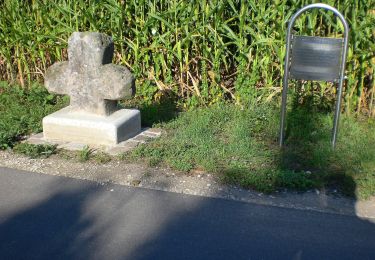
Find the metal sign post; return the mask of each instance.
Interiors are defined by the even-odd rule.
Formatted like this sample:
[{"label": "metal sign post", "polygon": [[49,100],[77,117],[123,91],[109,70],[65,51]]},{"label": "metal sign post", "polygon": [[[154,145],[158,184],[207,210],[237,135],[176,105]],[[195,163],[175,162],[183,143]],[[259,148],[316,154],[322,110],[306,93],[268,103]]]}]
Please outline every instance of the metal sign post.
[{"label": "metal sign post", "polygon": [[[345,19],[341,13],[336,9],[328,5],[319,3],[305,6],[292,16],[289,22],[286,39],[286,53],[284,65],[284,70],[280,128],[279,145],[282,146],[284,139],[288,84],[289,77],[298,80],[309,80],[328,81],[338,83],[338,87],[331,144],[335,149],[340,112],[342,91],[343,85],[347,52],[349,28]],[[334,38],[292,35],[292,28],[297,18],[303,13],[308,10],[317,8],[332,11],[340,20],[344,27],[344,38]]]}]

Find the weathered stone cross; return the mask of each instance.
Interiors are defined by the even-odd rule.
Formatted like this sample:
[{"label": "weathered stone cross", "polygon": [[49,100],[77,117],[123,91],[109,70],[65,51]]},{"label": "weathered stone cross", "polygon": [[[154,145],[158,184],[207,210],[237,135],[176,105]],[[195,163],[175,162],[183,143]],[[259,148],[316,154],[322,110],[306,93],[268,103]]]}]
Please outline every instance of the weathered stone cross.
[{"label": "weathered stone cross", "polygon": [[111,64],[114,50],[114,45],[111,37],[101,33],[91,32],[74,32],[68,41],[68,62],[60,62],[55,64],[48,69],[45,76],[45,85],[50,92],[60,94],[66,94],[70,96],[70,105],[73,111],[80,111],[100,115],[107,116],[117,110],[117,100],[133,96],[135,91],[134,84],[134,79],[128,69],[122,66]]}]

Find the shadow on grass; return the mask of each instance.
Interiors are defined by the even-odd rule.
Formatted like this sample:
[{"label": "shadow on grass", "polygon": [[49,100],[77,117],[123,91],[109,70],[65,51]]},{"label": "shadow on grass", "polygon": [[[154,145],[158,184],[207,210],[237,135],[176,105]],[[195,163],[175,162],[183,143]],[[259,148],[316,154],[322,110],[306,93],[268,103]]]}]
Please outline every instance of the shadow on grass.
[{"label": "shadow on grass", "polygon": [[124,108],[136,108],[140,110],[141,114],[141,121],[143,127],[151,127],[156,124],[162,123],[166,123],[175,118],[178,114],[179,110],[176,99],[173,97],[168,96],[164,96],[156,101],[145,101],[140,98],[136,98],[131,100],[124,101],[119,105]]},{"label": "shadow on grass", "polygon": [[278,182],[282,184],[281,186],[289,186],[284,183],[293,179],[298,182],[295,186],[300,187],[310,188],[314,187],[327,188],[328,192],[337,190],[348,196],[355,197],[356,185],[352,177],[348,174],[345,166],[348,163],[341,163],[348,158],[341,157],[340,152],[331,148],[331,140],[334,104],[323,97],[315,96],[312,94],[302,96],[295,93],[292,102],[292,108],[288,113],[287,117],[285,142],[280,154],[279,165],[280,170],[283,174],[278,175]]}]

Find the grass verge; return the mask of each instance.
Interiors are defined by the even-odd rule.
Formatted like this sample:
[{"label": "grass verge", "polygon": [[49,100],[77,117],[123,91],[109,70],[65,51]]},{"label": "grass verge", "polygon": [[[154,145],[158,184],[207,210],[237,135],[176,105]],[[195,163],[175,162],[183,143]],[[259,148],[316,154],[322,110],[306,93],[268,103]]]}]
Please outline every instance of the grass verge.
[{"label": "grass verge", "polygon": [[[285,146],[280,150],[277,144],[279,117],[279,109],[269,105],[260,105],[242,109],[231,104],[219,104],[182,113],[176,118],[174,102],[168,101],[152,104],[140,104],[142,116],[146,114],[143,124],[151,125],[156,122],[167,131],[166,135],[149,144],[140,146],[131,155],[136,158],[145,158],[151,165],[166,164],[178,170],[185,171],[200,169],[219,174],[224,182],[236,184],[266,192],[270,192],[283,188],[302,190],[325,187],[339,190],[345,194],[366,198],[375,194],[375,121],[371,119],[357,118],[342,116],[340,124],[338,144],[334,152],[330,147],[330,134],[332,123],[332,115],[325,104],[317,105],[306,97],[304,102],[296,102],[290,108],[287,119],[287,136]],[[27,89],[0,83],[0,149],[13,148],[26,134],[42,131],[41,121],[44,116],[66,105],[68,101],[66,97],[51,95],[42,86],[34,85]],[[19,143],[14,150],[32,157],[48,156],[56,152],[53,146],[35,146]],[[105,154],[94,155],[90,149],[86,148],[74,155],[69,155],[81,161],[93,159],[100,163],[110,162],[110,157]],[[161,108],[165,108],[160,114]]]},{"label": "grass verge", "polygon": [[297,190],[305,190],[313,188],[323,188],[338,189],[344,194],[366,198],[375,194],[375,121],[358,119],[342,116],[338,143],[335,152],[330,148],[330,137],[332,122],[332,114],[316,109],[309,105],[292,108],[288,116],[287,138],[284,148],[280,149],[277,144],[279,120],[279,109],[267,105],[241,109],[237,106],[226,104],[219,104],[211,107],[193,110],[182,114],[174,120],[160,125],[167,131],[167,135],[135,150],[132,155],[137,158],[145,158],[152,165],[165,164],[182,171],[189,171],[195,169],[200,169],[219,174],[224,181],[265,192],[272,192],[281,188],[285,188]]},{"label": "grass verge", "polygon": [[0,149],[12,148],[25,135],[32,133],[40,132],[42,129],[42,118],[47,115],[63,107],[68,103],[67,97],[58,96],[49,94],[45,88],[39,85],[34,84],[28,88],[22,88],[18,86],[10,86],[4,82],[0,82]]},{"label": "grass verge", "polygon": [[108,154],[104,152],[94,150],[87,146],[85,146],[82,150],[76,151],[72,151],[61,149],[57,149],[57,145],[45,144],[38,144],[38,145],[26,143],[18,143],[13,147],[13,151],[16,153],[25,155],[31,158],[47,158],[54,154],[56,154],[62,158],[67,160],[84,163],[90,161],[90,162],[94,161],[99,164],[105,164],[111,161],[114,158]]}]

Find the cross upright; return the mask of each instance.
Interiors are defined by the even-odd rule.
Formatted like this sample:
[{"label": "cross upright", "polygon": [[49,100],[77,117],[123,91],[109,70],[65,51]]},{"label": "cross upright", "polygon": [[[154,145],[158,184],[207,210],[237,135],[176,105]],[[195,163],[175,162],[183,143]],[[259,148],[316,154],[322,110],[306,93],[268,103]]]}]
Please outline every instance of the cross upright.
[{"label": "cross upright", "polygon": [[74,32],[68,41],[68,57],[69,61],[56,63],[47,70],[45,77],[45,83],[46,87],[50,92],[58,94],[66,94],[70,96],[70,106],[73,111],[82,112],[86,112],[103,116],[107,116],[117,110],[117,100],[130,97],[134,95],[135,90],[133,77],[127,68],[117,65],[111,63],[114,51],[114,45],[111,37],[101,33],[93,32]]}]

